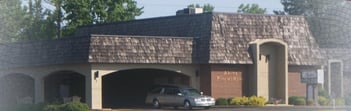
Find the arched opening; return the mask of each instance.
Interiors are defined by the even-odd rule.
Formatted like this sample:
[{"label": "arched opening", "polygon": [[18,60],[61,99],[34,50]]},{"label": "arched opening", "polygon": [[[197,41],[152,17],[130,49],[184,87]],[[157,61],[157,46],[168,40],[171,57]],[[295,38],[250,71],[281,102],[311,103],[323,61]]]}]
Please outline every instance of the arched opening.
[{"label": "arched opening", "polygon": [[34,102],[34,80],[32,77],[22,74],[11,74],[7,75],[3,76],[5,77],[0,78],[0,104],[3,105],[22,104],[30,104]]},{"label": "arched opening", "polygon": [[276,99],[281,99],[285,100],[286,96],[286,75],[287,77],[286,70],[287,72],[285,46],[282,44],[274,42],[267,42],[260,45],[259,46],[259,53],[257,62],[258,70],[259,83],[261,95],[269,99],[275,98]]},{"label": "arched opening", "polygon": [[152,85],[157,84],[174,84],[189,85],[190,81],[190,77],[183,74],[177,72],[157,69],[134,69],[130,70],[125,70],[116,72],[102,77],[102,100],[103,108],[115,108],[128,107],[145,106],[145,99],[148,91]]},{"label": "arched opening", "polygon": [[78,101],[85,102],[85,76],[76,72],[68,71],[58,71],[60,72],[55,72],[45,77],[44,81],[44,85],[45,91],[44,90],[45,97],[45,101],[51,103],[62,103],[68,101],[73,101],[71,97],[78,97]]},{"label": "arched opening", "polygon": [[287,45],[284,41],[277,39],[257,39],[250,43],[250,50],[252,50],[252,56],[254,63],[253,72],[249,78],[249,80],[253,82],[248,85],[252,87],[250,93],[255,95],[264,97],[268,100],[275,99],[281,99],[283,104],[288,104],[288,50]]}]

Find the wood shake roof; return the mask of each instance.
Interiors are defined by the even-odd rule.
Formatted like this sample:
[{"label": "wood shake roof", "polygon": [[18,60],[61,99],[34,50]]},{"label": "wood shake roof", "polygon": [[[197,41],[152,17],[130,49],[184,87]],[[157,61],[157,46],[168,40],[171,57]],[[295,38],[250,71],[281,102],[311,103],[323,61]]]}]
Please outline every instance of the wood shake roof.
[{"label": "wood shake roof", "polygon": [[192,63],[193,42],[193,38],[168,37],[150,36],[133,36],[111,35],[92,35],[90,46],[89,55],[89,62],[94,63],[163,63],[188,64]]},{"label": "wood shake roof", "polygon": [[[5,53],[0,54],[1,59],[12,61],[11,62],[1,64],[41,65],[50,64],[85,63],[152,63],[175,64],[252,64],[252,60],[249,54],[249,42],[259,39],[272,38],[283,40],[288,43],[288,52],[289,56],[288,60],[290,65],[321,65],[323,58],[316,42],[308,29],[308,25],[303,16],[287,16],[265,15],[236,14],[222,13],[203,13],[205,14],[174,16],[130,21],[124,22],[104,24],[81,27],[76,31],[76,37],[47,41],[16,43],[4,45],[0,45],[0,51]],[[7,58],[10,55],[14,55]]]},{"label": "wood shake roof", "polygon": [[266,15],[242,14],[217,13],[213,14],[210,47],[210,58],[209,63],[252,64],[252,60],[249,54],[249,43],[257,39],[261,39],[272,38],[279,39],[285,41],[288,45],[288,58],[289,64],[294,65],[316,65],[321,64],[323,58],[321,54],[320,55],[320,50],[315,40],[311,34],[309,30],[307,22],[303,16],[288,16]]}]

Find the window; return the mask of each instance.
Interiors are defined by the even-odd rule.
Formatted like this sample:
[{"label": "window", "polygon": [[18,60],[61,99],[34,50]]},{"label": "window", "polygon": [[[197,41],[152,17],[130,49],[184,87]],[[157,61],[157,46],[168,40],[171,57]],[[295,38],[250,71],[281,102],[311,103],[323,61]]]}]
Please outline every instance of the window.
[{"label": "window", "polygon": [[165,94],[170,95],[176,95],[181,92],[176,88],[166,88]]},{"label": "window", "polygon": [[156,88],[154,89],[149,93],[156,94],[160,94],[160,93],[162,90],[162,88],[158,87],[160,88]]}]

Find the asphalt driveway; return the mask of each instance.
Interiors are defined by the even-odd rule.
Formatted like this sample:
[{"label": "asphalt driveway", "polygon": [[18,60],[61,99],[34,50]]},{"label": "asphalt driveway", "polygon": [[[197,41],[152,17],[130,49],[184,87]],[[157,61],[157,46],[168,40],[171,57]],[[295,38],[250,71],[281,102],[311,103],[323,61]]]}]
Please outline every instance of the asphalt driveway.
[{"label": "asphalt driveway", "polygon": [[[199,108],[194,108],[193,111],[351,111],[351,107],[335,107],[335,108],[328,106],[327,107],[321,106],[277,106],[267,106],[265,107],[215,107],[208,110],[206,110]],[[108,111],[181,111],[185,110],[181,108],[177,109],[173,109],[173,107],[164,107],[160,109],[144,108],[127,108],[121,109],[105,110]]]}]

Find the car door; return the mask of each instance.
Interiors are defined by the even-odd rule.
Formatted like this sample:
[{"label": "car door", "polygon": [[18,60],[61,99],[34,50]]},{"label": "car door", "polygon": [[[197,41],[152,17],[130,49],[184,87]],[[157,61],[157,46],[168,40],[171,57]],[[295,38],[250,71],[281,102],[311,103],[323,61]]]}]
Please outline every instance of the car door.
[{"label": "car door", "polygon": [[160,104],[164,104],[168,103],[165,101],[167,101],[166,97],[168,96],[164,93],[166,93],[166,88],[162,88],[160,92],[157,97],[160,103]]},{"label": "car door", "polygon": [[173,93],[176,93],[172,96],[173,102],[172,104],[174,104],[178,106],[182,106],[185,99],[185,97],[183,93],[182,94],[180,89],[176,89],[174,90],[175,92]]},{"label": "car door", "polygon": [[176,88],[165,88],[166,90],[165,89],[164,103],[168,105],[173,105],[171,106],[175,105],[175,100],[174,99],[176,95]]}]

